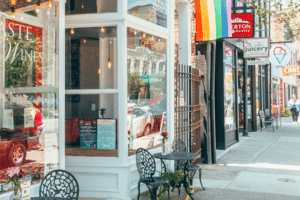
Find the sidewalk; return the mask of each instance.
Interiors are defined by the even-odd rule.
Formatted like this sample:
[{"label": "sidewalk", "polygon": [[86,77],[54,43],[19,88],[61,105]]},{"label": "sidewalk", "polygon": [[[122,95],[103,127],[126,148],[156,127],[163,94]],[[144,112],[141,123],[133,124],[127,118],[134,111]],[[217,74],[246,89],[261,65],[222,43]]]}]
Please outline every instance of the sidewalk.
[{"label": "sidewalk", "polygon": [[[249,137],[240,137],[240,142],[236,144],[224,151],[218,150],[217,154],[218,160],[216,165],[208,165],[202,164],[202,181],[205,188],[203,192],[198,179],[198,174],[195,175],[194,184],[195,192],[193,196],[195,200],[264,200],[268,199],[273,200],[296,200],[300,199],[300,124],[292,124],[292,118],[282,118],[282,126],[273,133],[271,129],[264,130],[261,132],[253,132],[249,133]],[[171,195],[171,200],[185,200],[185,194],[182,189],[179,197],[178,191],[174,190]],[[140,199],[149,199],[148,193],[143,193]]]},{"label": "sidewalk", "polygon": [[[207,200],[233,200],[237,199],[250,200],[263,200],[268,199],[277,200],[292,200],[300,199],[300,124],[292,124],[292,118],[282,118],[282,126],[273,133],[270,129],[264,130],[261,132],[255,132],[249,133],[249,137],[241,137],[241,142],[235,145],[222,156],[218,160],[218,164],[214,165],[202,165],[203,170],[202,175],[203,184],[206,190],[197,192],[192,196],[196,199]],[[199,181],[194,179],[195,187],[200,187]]]}]

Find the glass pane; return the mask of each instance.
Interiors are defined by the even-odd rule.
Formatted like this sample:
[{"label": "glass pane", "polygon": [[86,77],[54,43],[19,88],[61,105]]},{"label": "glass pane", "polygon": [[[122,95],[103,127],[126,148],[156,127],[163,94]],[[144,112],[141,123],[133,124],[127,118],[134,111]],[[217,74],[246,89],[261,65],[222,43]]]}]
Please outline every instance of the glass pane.
[{"label": "glass pane", "polygon": [[78,14],[95,13],[102,13],[117,12],[117,1],[119,0],[67,0],[66,7],[66,15]]},{"label": "glass pane", "polygon": [[235,98],[235,71],[232,67],[226,66],[225,67],[225,86],[224,84],[225,90],[225,99],[224,97],[225,103],[224,101],[225,107],[225,131],[228,131],[236,128],[236,122],[235,103],[236,105]]},{"label": "glass pane", "polygon": [[[59,158],[58,143],[59,139],[58,124],[58,26],[58,4],[53,2],[51,9],[48,3],[43,1],[35,12],[36,3],[19,3],[13,7],[15,12],[12,17],[5,18],[0,15],[0,82],[0,172],[1,176],[0,181],[0,193],[12,190],[13,184],[3,185],[7,179],[7,171],[14,167],[21,167],[25,176],[23,180],[27,181],[33,184],[40,182],[45,174],[59,167]],[[3,5],[0,8],[0,12],[6,12],[12,9]],[[39,175],[32,180],[33,174]]]},{"label": "glass pane", "polygon": [[117,44],[116,27],[101,27],[99,28],[89,28],[67,29],[66,32],[66,89],[112,89],[117,88]]},{"label": "glass pane", "polygon": [[[128,42],[127,57],[129,65],[128,63],[128,99],[127,103],[128,111],[128,131],[129,151],[129,155],[134,154],[137,148],[152,148],[161,144],[160,137],[161,132],[166,129],[166,121],[167,89],[166,48],[166,40],[140,31],[128,28]],[[154,143],[151,145],[151,139],[153,138]]]},{"label": "glass pane", "polygon": [[225,56],[224,63],[228,65],[234,65],[233,62],[233,50],[230,48],[226,47],[225,50]]},{"label": "glass pane", "polygon": [[161,26],[167,28],[167,0],[127,0],[127,5],[128,13],[135,16],[151,22]]},{"label": "glass pane", "polygon": [[100,94],[98,95],[66,95],[66,119],[65,123],[66,153],[67,156],[102,156],[117,157],[118,153],[117,149],[118,145],[117,140],[117,116],[118,110],[117,108],[118,98],[117,94]]}]

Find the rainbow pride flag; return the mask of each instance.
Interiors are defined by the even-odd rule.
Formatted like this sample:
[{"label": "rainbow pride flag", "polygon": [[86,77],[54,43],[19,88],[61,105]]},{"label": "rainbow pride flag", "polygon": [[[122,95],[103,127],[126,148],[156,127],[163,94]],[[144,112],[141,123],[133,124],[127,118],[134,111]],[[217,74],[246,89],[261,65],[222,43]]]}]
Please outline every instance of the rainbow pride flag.
[{"label": "rainbow pride flag", "polygon": [[231,0],[195,0],[196,23],[196,41],[204,41],[213,40],[226,37],[232,37],[231,16]]}]

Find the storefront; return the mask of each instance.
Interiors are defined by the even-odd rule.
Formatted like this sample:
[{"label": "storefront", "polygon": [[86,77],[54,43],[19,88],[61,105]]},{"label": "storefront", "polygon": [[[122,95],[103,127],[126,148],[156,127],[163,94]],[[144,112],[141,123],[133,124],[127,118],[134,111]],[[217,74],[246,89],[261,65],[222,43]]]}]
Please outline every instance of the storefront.
[{"label": "storefront", "polygon": [[238,58],[238,48],[227,42],[222,40],[217,41],[216,76],[216,92],[215,96],[216,102],[216,119],[216,139],[217,149],[225,149],[229,146],[237,142],[238,142],[238,90],[238,66],[237,62]]},{"label": "storefront", "polygon": [[[123,0],[101,0],[77,1],[67,0],[66,5],[66,30],[65,101],[65,161],[66,169],[75,175],[80,185],[80,197],[92,197],[128,199],[137,194],[137,186],[139,175],[136,169],[136,162],[135,151],[141,147],[147,149],[152,153],[161,152],[161,146],[160,136],[162,131],[167,130],[170,134],[170,142],[172,138],[174,123],[174,103],[172,103],[174,94],[174,28],[174,1],[160,0],[151,1]],[[147,190],[146,185],[141,185],[141,191]],[[157,166],[161,166],[157,159]]]},{"label": "storefront", "polygon": [[11,169],[15,170],[11,172],[16,173],[17,169],[21,169],[23,177],[20,179],[23,189],[23,199],[27,195],[34,196],[38,196],[39,183],[47,172],[60,168],[64,168],[63,137],[59,119],[63,120],[63,105],[63,84],[64,77],[59,75],[64,66],[64,58],[58,51],[64,52],[64,1],[19,1],[0,1],[0,42],[1,46],[0,51],[0,86],[1,90],[0,101],[0,192],[0,199],[9,199],[12,193],[13,184],[5,184],[7,177],[13,174],[7,174]]},{"label": "storefront", "polygon": [[[59,168],[65,169],[73,174],[79,182],[80,190],[80,197],[92,197],[128,199],[137,194],[137,186],[139,175],[136,169],[135,152],[140,147],[147,149],[152,153],[161,152],[161,132],[167,130],[170,134],[169,141],[173,140],[174,126],[174,103],[170,97],[174,96],[174,19],[174,1],[157,0],[146,3],[135,0],[104,0],[76,1],[70,0],[58,2],[50,1],[24,1],[18,0],[11,10],[11,4],[0,1],[1,9],[1,44],[0,55],[4,61],[0,70],[2,88],[0,116],[1,132],[1,153],[6,163],[1,162],[1,182],[0,198],[11,196],[11,186],[4,186],[6,179],[6,173],[10,166],[22,166],[31,184],[31,196],[38,196],[39,183],[47,171]],[[40,123],[34,119],[37,113],[41,113],[44,128],[39,138]],[[20,155],[16,160],[9,157],[16,148]],[[15,141],[12,135],[22,135],[22,141]],[[147,190],[146,186],[142,185],[141,191]],[[13,142],[13,150],[7,148]],[[19,144],[24,140],[26,145]],[[41,137],[41,146],[38,142]]]}]

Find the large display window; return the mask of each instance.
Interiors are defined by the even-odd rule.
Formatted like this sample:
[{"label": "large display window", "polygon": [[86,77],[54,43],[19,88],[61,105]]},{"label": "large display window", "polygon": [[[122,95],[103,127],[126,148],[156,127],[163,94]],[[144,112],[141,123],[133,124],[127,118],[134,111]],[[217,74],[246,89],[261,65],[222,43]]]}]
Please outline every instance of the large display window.
[{"label": "large display window", "polygon": [[166,28],[167,28],[167,7],[168,1],[166,0],[127,0],[127,6],[128,14],[135,16]]},{"label": "large display window", "polygon": [[167,40],[141,31],[130,28],[127,28],[127,34],[128,38],[127,43],[127,65],[128,99],[127,103],[128,113],[127,119],[128,131],[128,139],[129,155],[134,154],[137,149],[141,147],[146,149],[150,149],[158,146],[162,144],[161,140],[161,133],[166,130],[167,106],[167,72],[166,65],[167,55],[166,46]]},{"label": "large display window", "polygon": [[67,0],[66,3],[66,15],[82,14],[93,13],[106,13],[117,12],[117,4],[118,0]]},{"label": "large display window", "polygon": [[[7,172],[14,168],[15,170],[22,169],[23,176],[22,180],[30,183],[31,185],[41,181],[45,173],[53,170],[59,168],[59,156],[58,105],[58,15],[58,4],[54,2],[42,1],[38,3],[34,2],[21,3],[13,5],[2,3],[0,9],[0,46],[0,90],[1,88],[0,98],[0,194],[12,190],[13,184],[5,184],[9,175]],[[1,14],[7,14],[6,17]]]},{"label": "large display window", "polygon": [[117,27],[98,27],[96,28],[79,28],[66,30],[66,75],[65,118],[65,132],[66,156],[90,156],[113,157],[118,157],[118,131],[117,126],[118,106],[117,63]]}]

